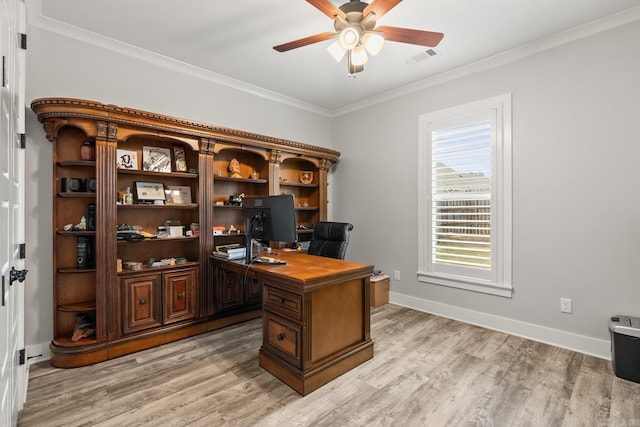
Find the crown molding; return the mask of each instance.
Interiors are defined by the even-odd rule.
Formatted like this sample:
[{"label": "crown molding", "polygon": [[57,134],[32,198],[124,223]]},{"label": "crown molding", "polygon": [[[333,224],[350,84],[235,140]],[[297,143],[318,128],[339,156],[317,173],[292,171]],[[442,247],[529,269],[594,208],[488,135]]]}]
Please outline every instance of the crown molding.
[{"label": "crown molding", "polygon": [[539,53],[601,32],[640,20],[640,5],[627,10],[574,28],[527,44],[519,47],[475,62],[428,78],[375,96],[367,99],[332,111],[332,116],[336,117],[372,106],[376,104],[406,95],[480,72],[492,69]]},{"label": "crown molding", "polygon": [[27,4],[27,13],[28,25],[36,28],[63,36],[142,60],[157,66],[165,68],[253,95],[327,117],[332,117],[332,112],[327,109],[290,97],[220,74],[144,49],[49,18],[42,15],[41,0],[29,0]]},{"label": "crown molding", "polygon": [[129,56],[197,78],[238,90],[246,93],[323,116],[333,118],[454,80],[480,72],[492,69],[567,43],[636,21],[640,19],[640,6],[635,7],[581,26],[547,37],[525,45],[425,79],[334,110],[327,109],[216,73],[110,38],[43,16],[41,12],[41,0],[31,0],[27,2],[27,11],[28,25]]}]

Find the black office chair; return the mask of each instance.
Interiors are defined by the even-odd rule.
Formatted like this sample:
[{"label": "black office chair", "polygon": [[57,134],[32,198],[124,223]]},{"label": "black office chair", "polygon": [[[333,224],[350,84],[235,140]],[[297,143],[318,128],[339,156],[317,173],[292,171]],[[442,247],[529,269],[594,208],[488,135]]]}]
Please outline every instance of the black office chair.
[{"label": "black office chair", "polygon": [[349,241],[350,232],[353,228],[353,224],[338,222],[317,222],[314,226],[311,240],[308,249],[308,254],[339,259],[344,259]]}]

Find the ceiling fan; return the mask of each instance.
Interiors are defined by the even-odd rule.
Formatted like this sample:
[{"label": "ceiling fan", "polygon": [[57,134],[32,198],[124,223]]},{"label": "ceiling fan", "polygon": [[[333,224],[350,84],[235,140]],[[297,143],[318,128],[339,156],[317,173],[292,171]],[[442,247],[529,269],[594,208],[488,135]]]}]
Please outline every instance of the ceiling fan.
[{"label": "ceiling fan", "polygon": [[276,51],[283,52],[327,40],[336,39],[328,48],[329,53],[339,62],[346,54],[348,58],[348,72],[350,76],[362,71],[368,59],[367,51],[374,56],[379,53],[385,40],[431,47],[435,47],[445,35],[441,33],[387,26],[380,26],[376,28],[376,21],[403,0],[373,0],[370,4],[357,0],[351,0],[339,7],[334,6],[329,0],[306,0],[312,5],[329,17],[334,20],[335,32],[324,32],[279,45],[273,47]]}]

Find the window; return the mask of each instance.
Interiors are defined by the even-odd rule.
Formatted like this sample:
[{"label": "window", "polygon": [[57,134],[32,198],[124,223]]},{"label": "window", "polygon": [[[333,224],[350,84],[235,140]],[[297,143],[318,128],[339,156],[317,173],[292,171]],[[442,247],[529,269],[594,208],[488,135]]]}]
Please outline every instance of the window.
[{"label": "window", "polygon": [[511,273],[511,96],[509,94],[420,116],[419,223],[419,281],[496,295],[510,297],[512,292]]}]

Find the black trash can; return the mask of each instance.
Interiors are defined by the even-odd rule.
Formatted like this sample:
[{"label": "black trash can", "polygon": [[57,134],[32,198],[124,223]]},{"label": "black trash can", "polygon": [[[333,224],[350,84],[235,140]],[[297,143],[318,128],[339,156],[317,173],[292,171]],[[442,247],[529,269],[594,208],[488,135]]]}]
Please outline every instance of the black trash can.
[{"label": "black trash can", "polygon": [[621,378],[635,382],[640,384],[640,318],[621,315],[612,316],[609,322],[609,327],[611,338],[612,365],[615,375]]}]

